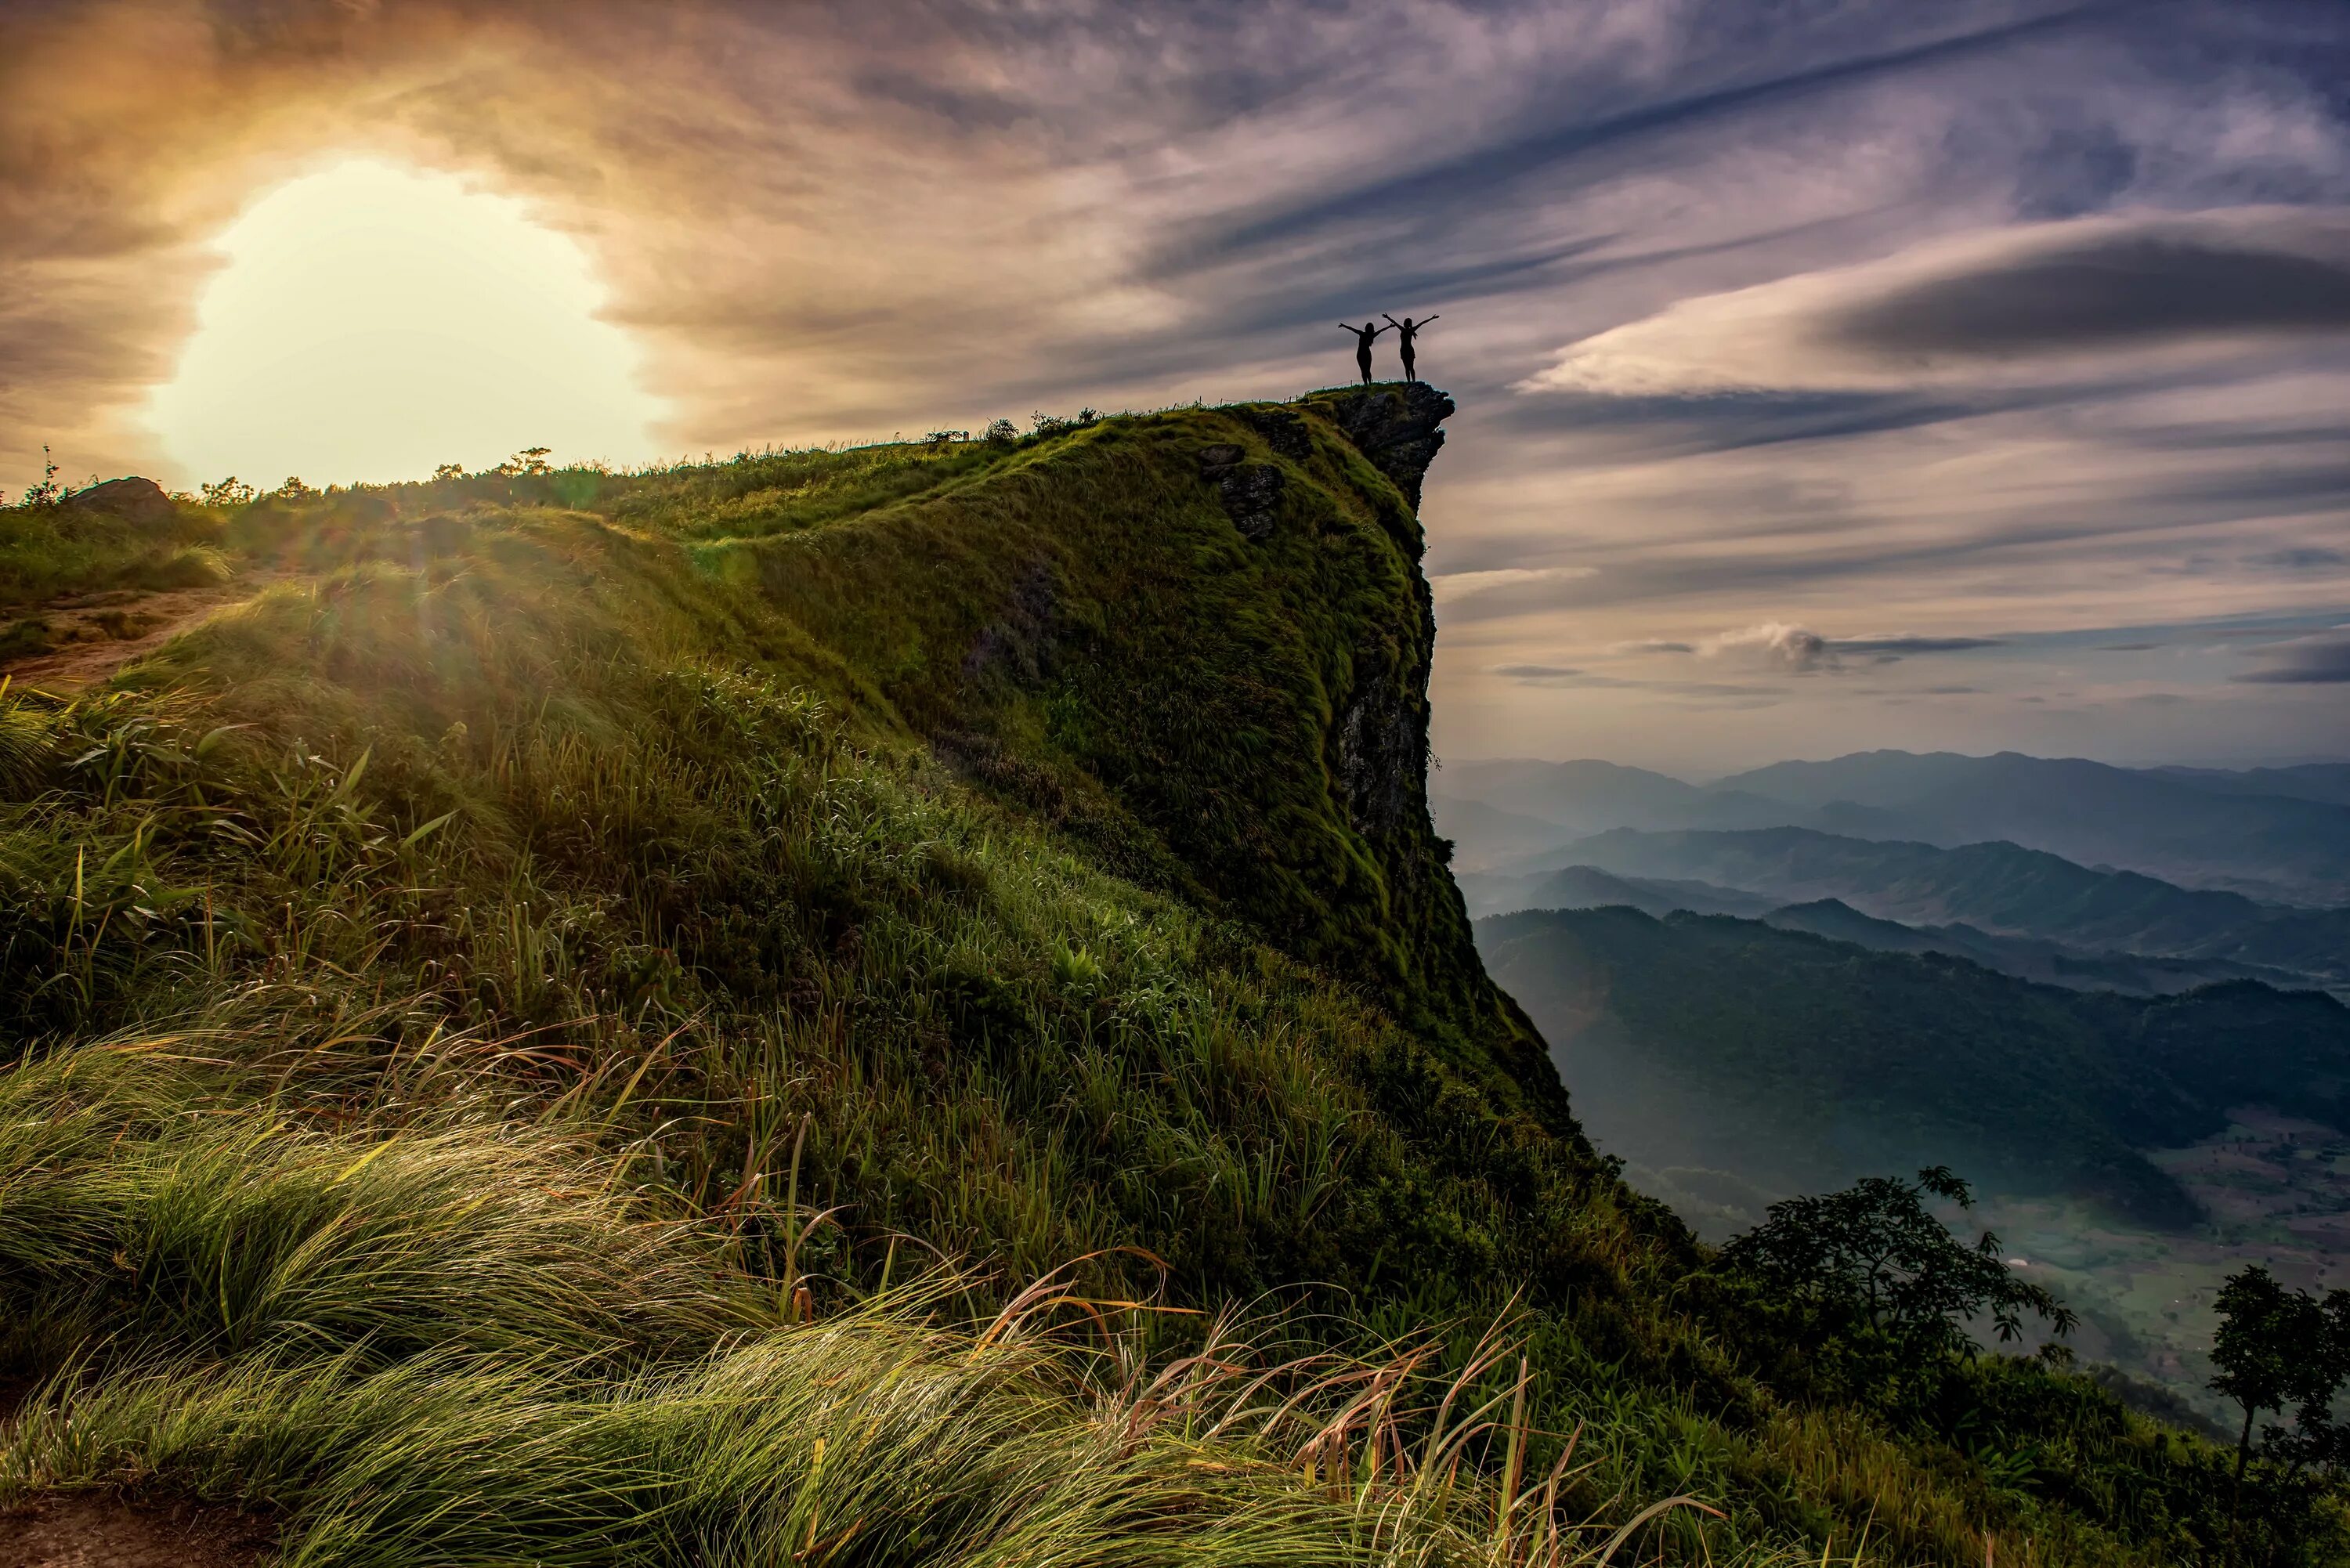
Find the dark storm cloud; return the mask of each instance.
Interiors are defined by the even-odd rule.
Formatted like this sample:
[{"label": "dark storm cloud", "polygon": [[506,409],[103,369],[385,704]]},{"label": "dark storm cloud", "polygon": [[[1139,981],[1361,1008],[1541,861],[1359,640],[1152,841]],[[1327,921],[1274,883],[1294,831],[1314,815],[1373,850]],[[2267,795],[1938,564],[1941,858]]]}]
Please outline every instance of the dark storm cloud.
[{"label": "dark storm cloud", "polygon": [[1822,337],[1837,346],[1888,354],[2030,355],[2229,335],[2350,331],[2350,245],[2338,255],[2302,254],[2158,229],[2154,233],[2097,234],[2035,254],[1902,287],[1821,324]]}]

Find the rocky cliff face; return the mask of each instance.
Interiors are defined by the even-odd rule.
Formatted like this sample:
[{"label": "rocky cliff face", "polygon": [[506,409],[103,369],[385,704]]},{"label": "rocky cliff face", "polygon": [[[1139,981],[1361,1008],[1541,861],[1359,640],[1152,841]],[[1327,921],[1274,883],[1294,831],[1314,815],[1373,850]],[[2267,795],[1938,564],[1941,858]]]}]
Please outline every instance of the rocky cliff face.
[{"label": "rocky cliff face", "polygon": [[[1001,472],[844,527],[780,537],[758,548],[765,584],[795,620],[876,680],[883,696],[956,769],[1047,815],[1119,869],[1250,923],[1299,958],[1365,985],[1516,1102],[1565,1125],[1565,1099],[1533,1033],[1485,976],[1426,806],[1428,687],[1434,628],[1413,504],[1454,404],[1440,390],[1415,385],[1340,389],[1297,400],[1126,418],[1032,445]],[[877,602],[903,607],[895,619],[871,613]]]},{"label": "rocky cliff face", "polygon": [[[1413,640],[1422,657],[1396,681],[1369,684],[1345,707],[1337,732],[1338,776],[1345,792],[1350,819],[1366,836],[1386,840],[1409,826],[1425,826],[1429,716],[1426,697],[1434,630],[1428,587],[1415,563],[1410,577],[1419,634]],[[1336,426],[1403,495],[1417,517],[1424,475],[1445,440],[1441,421],[1457,410],[1450,396],[1421,382],[1371,386],[1311,395],[1301,403]],[[1423,538],[1417,526],[1406,531],[1409,550],[1416,564]]]},{"label": "rocky cliff face", "polygon": [[1422,381],[1345,389],[1310,395],[1300,403],[1333,422],[1399,490],[1416,514],[1420,504],[1422,479],[1446,439],[1440,423],[1458,410],[1450,396]]}]

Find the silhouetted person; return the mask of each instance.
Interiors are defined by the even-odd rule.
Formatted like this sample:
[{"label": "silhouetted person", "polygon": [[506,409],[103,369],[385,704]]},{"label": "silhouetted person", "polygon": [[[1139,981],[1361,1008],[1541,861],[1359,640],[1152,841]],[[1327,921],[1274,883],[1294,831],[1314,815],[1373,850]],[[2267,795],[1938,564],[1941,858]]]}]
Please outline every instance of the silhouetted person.
[{"label": "silhouetted person", "polygon": [[1417,332],[1439,317],[1432,315],[1417,322],[1408,316],[1399,322],[1390,316],[1384,317],[1399,334],[1399,347],[1406,380],[1414,381],[1418,379],[1415,369],[1415,340]]},{"label": "silhouetted person", "polygon": [[1341,327],[1357,337],[1357,358],[1363,383],[1368,385],[1372,380],[1372,346],[1377,337],[1388,329],[1367,321],[1360,328],[1342,321]]}]

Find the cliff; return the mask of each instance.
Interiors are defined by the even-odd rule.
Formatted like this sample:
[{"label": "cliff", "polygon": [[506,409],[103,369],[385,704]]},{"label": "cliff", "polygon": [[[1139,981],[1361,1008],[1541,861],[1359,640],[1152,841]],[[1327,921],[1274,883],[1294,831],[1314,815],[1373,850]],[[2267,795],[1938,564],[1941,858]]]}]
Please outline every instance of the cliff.
[{"label": "cliff", "polygon": [[889,704],[966,777],[1080,836],[1117,868],[1251,923],[1297,958],[1370,985],[1505,1100],[1534,1108],[1553,1129],[1573,1137],[1563,1094],[1535,1037],[1486,979],[1427,813],[1428,687],[1434,631],[1414,503],[1451,400],[1418,384],[1318,394],[1295,406],[1263,404],[1106,423],[1063,438],[975,486],[946,490],[835,526],[744,544],[772,599],[854,667],[871,671]]}]

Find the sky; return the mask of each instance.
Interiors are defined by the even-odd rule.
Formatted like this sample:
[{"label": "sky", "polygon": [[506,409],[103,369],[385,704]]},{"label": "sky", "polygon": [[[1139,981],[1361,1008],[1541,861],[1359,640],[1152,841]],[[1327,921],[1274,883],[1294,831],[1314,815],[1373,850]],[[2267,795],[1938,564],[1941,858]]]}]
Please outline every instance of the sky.
[{"label": "sky", "polygon": [[8,0],[0,8],[0,486],[36,481],[47,442],[67,481],[135,471],[177,484],[297,472],[314,484],[485,464],[526,443],[618,462],[972,427],[1002,416],[1286,396],[1352,376],[1339,318],[1432,313],[1419,369],[1461,405],[1422,506],[1439,620],[1435,739],[1440,756],[1600,756],[1693,774],[1882,746],[2222,763],[2350,756],[2350,7],[2336,0],[1572,0],[1454,6],[1420,0],[1097,0],[418,4],[384,0]]}]

